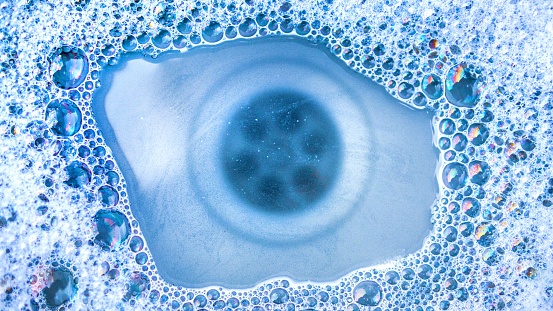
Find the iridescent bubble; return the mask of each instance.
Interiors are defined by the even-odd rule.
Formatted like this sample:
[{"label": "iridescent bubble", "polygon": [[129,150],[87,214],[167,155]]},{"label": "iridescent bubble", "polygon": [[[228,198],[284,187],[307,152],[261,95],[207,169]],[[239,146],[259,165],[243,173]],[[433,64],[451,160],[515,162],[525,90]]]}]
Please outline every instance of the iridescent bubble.
[{"label": "iridescent bubble", "polygon": [[451,142],[449,138],[445,137],[441,137],[438,142],[438,146],[441,150],[445,150],[449,148],[451,144]]},{"label": "iridescent bubble", "polygon": [[454,214],[458,213],[460,211],[460,207],[458,203],[453,201],[449,203],[447,208],[449,213]]},{"label": "iridescent bubble", "polygon": [[185,17],[182,21],[177,24],[177,30],[182,34],[186,35],[191,33],[193,29],[192,23],[190,19]]},{"label": "iridescent bubble", "polygon": [[483,222],[476,228],[475,233],[475,237],[478,244],[482,246],[487,247],[491,245],[495,242],[495,228],[491,223],[485,222]]},{"label": "iridescent bubble", "polygon": [[45,287],[42,291],[46,304],[51,308],[56,308],[71,300],[77,292],[76,282],[70,270],[61,266],[59,267],[54,267],[49,270],[45,279]]},{"label": "iridescent bubble", "polygon": [[257,31],[257,25],[254,20],[250,18],[246,18],[239,26],[239,32],[241,36],[246,37],[250,37],[254,35]]},{"label": "iridescent bubble", "polygon": [[220,41],[223,37],[224,31],[223,33],[223,28],[219,22],[215,21],[211,21],[209,24],[202,29],[202,36],[205,41],[210,43],[214,43]]},{"label": "iridescent bubble", "polygon": [[448,278],[444,283],[444,287],[449,290],[455,290],[457,288],[458,284],[458,282],[454,279],[456,278]]},{"label": "iridescent bubble", "polygon": [[273,303],[278,304],[282,304],[288,302],[289,298],[289,294],[288,293],[285,289],[281,288],[276,288],[272,290],[270,294],[270,299]]},{"label": "iridescent bubble", "polygon": [[138,252],[142,250],[144,246],[144,242],[142,238],[139,236],[133,236],[130,241],[129,244],[130,249],[134,252]]},{"label": "iridescent bubble", "polygon": [[101,201],[104,206],[116,206],[119,200],[119,196],[117,191],[111,187],[106,185],[99,188],[98,193],[99,197]]},{"label": "iridescent bubble", "polygon": [[486,141],[489,136],[489,131],[486,126],[480,123],[476,123],[471,125],[470,125],[468,129],[468,138],[471,143],[476,146],[480,146],[481,145]]},{"label": "iridescent bubble", "polygon": [[421,279],[425,280],[430,278],[432,275],[433,270],[431,266],[427,264],[422,264],[419,269],[419,271],[418,275]]},{"label": "iridescent bubble", "polygon": [[301,21],[296,27],[296,33],[303,36],[304,35],[308,35],[311,30],[311,28],[308,22],[306,21]]},{"label": "iridescent bubble", "polygon": [[382,291],[379,284],[373,281],[363,281],[356,285],[353,291],[354,301],[359,304],[366,306],[377,306],[380,302],[382,298]]},{"label": "iridescent bubble", "polygon": [[142,253],[138,253],[135,257],[135,260],[137,264],[141,265],[145,264],[148,260],[148,255],[144,252],[140,252]]},{"label": "iridescent bubble", "polygon": [[152,43],[157,47],[160,49],[165,49],[169,47],[171,43],[171,36],[170,32],[164,29],[160,30],[158,30],[152,39]]},{"label": "iridescent bubble", "polygon": [[452,146],[454,150],[458,151],[462,151],[465,149],[468,142],[468,141],[467,137],[464,134],[460,133],[456,133],[452,138]]},{"label": "iridescent bubble", "polygon": [[386,273],[384,278],[387,283],[391,285],[394,285],[398,283],[400,279],[400,274],[395,271],[391,270]]},{"label": "iridescent bubble", "polygon": [[67,166],[65,170],[69,178],[64,183],[74,188],[79,188],[89,184],[91,179],[91,173],[87,166],[83,163],[78,162],[74,161]]},{"label": "iridescent bubble", "polygon": [[406,269],[403,269],[401,274],[403,278],[404,279],[409,281],[414,279],[415,277],[415,273],[413,269],[409,268],[404,268]]},{"label": "iridescent bubble", "polygon": [[128,51],[132,51],[136,49],[138,45],[137,39],[134,36],[130,35],[127,38],[122,41],[122,48]]},{"label": "iridescent bubble", "polygon": [[465,198],[462,203],[462,209],[465,213],[467,215],[470,217],[474,218],[479,215],[480,210],[480,206],[479,201],[474,198],[470,197],[469,198]]},{"label": "iridescent bubble", "polygon": [[364,55],[361,59],[362,66],[367,69],[371,69],[371,68],[375,67],[376,63],[375,58],[372,56],[368,55]]},{"label": "iridescent bubble", "polygon": [[500,260],[501,256],[504,252],[503,249],[499,248],[488,248],[484,250],[482,257],[483,261],[487,264],[491,266],[496,265]]},{"label": "iridescent bubble", "polygon": [[131,296],[135,296],[133,297],[139,296],[146,291],[150,289],[150,281],[148,277],[143,273],[136,271],[130,276],[130,282],[128,285],[128,292]]},{"label": "iridescent bubble", "polygon": [[473,161],[469,163],[469,175],[471,182],[475,184],[482,185],[486,183],[489,179],[491,172],[491,171],[487,162],[481,161]]},{"label": "iridescent bubble", "polygon": [[439,127],[440,132],[446,135],[450,135],[454,133],[456,129],[456,127],[455,122],[451,119],[445,118],[447,119],[444,119],[440,122]]},{"label": "iridescent bubble", "polygon": [[427,102],[427,98],[426,97],[423,93],[419,92],[416,92],[413,98],[413,102],[415,106],[419,107],[423,107],[426,106]]},{"label": "iridescent bubble", "polygon": [[71,101],[67,99],[58,100],[56,99],[49,104],[46,110],[46,120],[54,133],[60,136],[71,136],[76,134],[81,129],[82,116],[81,112],[77,106]]},{"label": "iridescent bubble", "polygon": [[66,89],[74,88],[80,85],[85,79],[88,73],[89,67],[89,62],[83,51],[77,48],[73,48],[65,46],[55,52],[50,67],[50,72],[52,75],[52,80],[59,88]]},{"label": "iridescent bubble", "polygon": [[402,82],[398,87],[398,95],[403,99],[408,99],[412,97],[414,93],[414,86],[406,82]]},{"label": "iridescent bubble", "polygon": [[195,306],[199,308],[202,308],[206,306],[207,302],[207,298],[203,295],[197,295],[194,299],[193,301]]},{"label": "iridescent bubble", "polygon": [[208,299],[211,300],[217,300],[220,296],[220,292],[218,290],[214,289],[209,289],[206,294]]},{"label": "iridescent bubble", "polygon": [[436,75],[434,74],[430,74],[425,76],[424,76],[422,80],[421,87],[422,91],[431,99],[435,100],[440,98],[443,94],[443,87],[441,79]]},{"label": "iridescent bubble", "polygon": [[457,238],[457,230],[452,226],[448,226],[444,231],[444,238],[449,242],[454,242]]},{"label": "iridescent bubble", "polygon": [[466,166],[457,162],[453,162],[446,165],[443,170],[442,175],[442,181],[446,187],[453,190],[457,190],[463,188],[466,184],[468,180],[468,174]]},{"label": "iridescent bubble", "polygon": [[474,230],[474,225],[470,222],[464,222],[459,225],[459,232],[465,237],[467,237],[471,235]]},{"label": "iridescent bubble", "polygon": [[445,85],[446,87],[445,92],[447,100],[454,105],[461,107],[474,107],[483,88],[483,83],[480,83],[473,73],[470,72],[466,63],[461,63],[451,68],[447,74]]},{"label": "iridescent bubble", "polygon": [[99,210],[94,217],[98,234],[95,238],[95,241],[102,246],[114,249],[120,246],[128,237],[131,231],[129,222],[126,216],[119,211],[111,210]]}]

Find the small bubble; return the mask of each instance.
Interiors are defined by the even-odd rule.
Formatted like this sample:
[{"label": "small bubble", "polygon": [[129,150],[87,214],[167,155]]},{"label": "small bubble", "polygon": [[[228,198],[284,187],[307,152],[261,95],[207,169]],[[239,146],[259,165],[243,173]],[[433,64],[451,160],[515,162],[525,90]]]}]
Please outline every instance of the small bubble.
[{"label": "small bubble", "polygon": [[414,93],[414,86],[406,82],[402,82],[398,87],[398,95],[403,99],[408,99],[412,97]]},{"label": "small bubble", "polygon": [[474,74],[470,72],[466,63],[461,63],[451,68],[447,74],[445,83],[446,87],[446,97],[449,102],[459,107],[474,107],[483,88],[483,84],[478,81]]},{"label": "small bubble", "polygon": [[47,305],[51,308],[56,308],[71,300],[77,292],[76,282],[71,271],[64,267],[54,267],[49,270],[46,277],[45,287],[42,291]]},{"label": "small bubble", "polygon": [[95,239],[96,242],[102,246],[112,249],[118,248],[128,237],[131,230],[129,222],[126,216],[120,212],[112,210],[99,210],[94,217],[98,234]]},{"label": "small bubble", "polygon": [[81,112],[77,106],[71,101],[67,99],[58,100],[56,99],[49,104],[46,110],[46,122],[51,125],[51,128],[54,133],[60,136],[71,136],[76,134],[81,129],[82,116]]},{"label": "small bubble", "polygon": [[486,126],[480,123],[474,123],[476,124],[471,124],[468,129],[468,138],[471,143],[476,146],[478,146],[482,145],[486,141],[489,136],[489,131]]},{"label": "small bubble", "polygon": [[487,162],[481,161],[473,161],[469,163],[469,175],[471,182],[475,184],[482,185],[486,183],[488,181],[491,174],[491,171]]},{"label": "small bubble", "polygon": [[353,290],[353,296],[355,302],[364,306],[377,306],[380,302],[382,298],[382,291],[380,285],[374,281],[363,281],[355,286]]},{"label": "small bubble", "polygon": [[442,181],[446,187],[453,190],[457,190],[463,188],[466,184],[468,180],[468,174],[466,166],[457,162],[453,162],[446,165],[443,170],[442,175]]},{"label": "small bubble", "polygon": [[210,43],[214,43],[219,41],[223,38],[224,30],[220,23],[216,21],[211,21],[208,25],[203,28],[202,32],[202,36],[205,41]]},{"label": "small bubble", "polygon": [[273,303],[278,304],[282,304],[288,302],[289,298],[289,294],[288,293],[285,289],[281,288],[276,288],[272,290],[270,294],[270,299]]},{"label": "small bubble", "polygon": [[51,64],[50,71],[52,75],[53,82],[59,87],[63,89],[70,89],[79,86],[85,79],[88,73],[89,67],[88,59],[82,50],[80,49],[64,46],[57,51],[54,55]]}]

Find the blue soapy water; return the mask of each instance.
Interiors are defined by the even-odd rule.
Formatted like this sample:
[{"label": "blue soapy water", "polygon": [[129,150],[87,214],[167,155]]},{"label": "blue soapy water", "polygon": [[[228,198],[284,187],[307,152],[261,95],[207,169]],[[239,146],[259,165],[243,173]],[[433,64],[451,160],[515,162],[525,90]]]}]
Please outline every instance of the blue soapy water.
[{"label": "blue soapy water", "polygon": [[[521,0],[504,2],[492,8],[486,3],[471,2],[452,7],[450,2],[439,1],[422,4],[417,1],[355,3],[344,1],[294,2],[162,2],[136,1],[106,5],[92,1],[61,2],[53,5],[4,3],[2,7],[0,73],[3,110],[0,114],[2,135],[0,238],[3,254],[0,258],[0,282],[5,289],[0,297],[1,310],[49,308],[104,309],[204,308],[265,310],[281,305],[290,311],[310,308],[359,310],[369,306],[383,309],[438,310],[494,310],[507,309],[546,310],[552,308],[551,245],[553,179],[550,124],[553,104],[550,48],[548,44],[553,31],[551,4],[547,1],[536,3]],[[291,33],[325,45],[352,68],[385,86],[390,93],[415,108],[427,108],[435,114],[434,128],[438,138],[452,139],[450,144],[442,143],[439,199],[433,208],[434,229],[421,251],[385,265],[356,270],[333,283],[295,283],[279,277],[249,290],[203,289],[191,290],[170,285],[158,276],[138,223],[131,215],[123,178],[88,108],[103,66],[115,65],[121,52],[137,50],[153,57],[170,48],[184,51],[196,45],[211,44],[239,37],[263,36]],[[52,264],[56,260],[71,263],[71,269]],[[137,256],[128,257],[127,247]],[[46,130],[39,124],[46,119]]]}]

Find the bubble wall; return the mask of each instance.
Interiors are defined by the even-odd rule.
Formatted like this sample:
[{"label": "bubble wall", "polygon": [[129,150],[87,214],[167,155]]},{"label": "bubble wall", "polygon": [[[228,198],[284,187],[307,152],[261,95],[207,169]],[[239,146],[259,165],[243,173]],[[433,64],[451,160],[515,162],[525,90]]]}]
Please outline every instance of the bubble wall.
[{"label": "bubble wall", "polygon": [[[0,1],[0,133],[0,310],[9,310],[347,310],[553,310],[553,276],[551,272],[553,253],[553,219],[552,120],[553,98],[553,2],[524,0],[488,1],[452,0],[359,1],[333,0],[281,1],[244,0],[182,1],[125,0],[114,2],[87,0],[37,1]],[[296,282],[287,278],[271,279],[249,289],[234,290],[221,287],[190,289],[170,284],[160,277],[138,222],[133,216],[124,178],[97,125],[90,106],[104,68],[116,65],[122,54],[136,52],[153,59],[168,50],[185,52],[197,46],[213,45],[230,40],[267,36],[293,36],[324,45],[351,68],[383,86],[391,95],[414,109],[428,109],[433,115],[434,144],[439,151],[439,166],[435,173],[441,189],[432,210],[433,229],[420,251],[382,265],[356,270],[330,283]]]}]

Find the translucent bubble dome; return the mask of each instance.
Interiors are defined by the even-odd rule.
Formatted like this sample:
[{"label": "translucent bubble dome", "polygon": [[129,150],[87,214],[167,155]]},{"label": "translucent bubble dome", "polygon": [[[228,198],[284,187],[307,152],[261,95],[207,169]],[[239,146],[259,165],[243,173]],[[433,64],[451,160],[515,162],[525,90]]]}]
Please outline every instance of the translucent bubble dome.
[{"label": "translucent bubble dome", "polygon": [[[550,210],[553,191],[551,113],[553,108],[552,71],[553,2],[547,1],[331,1],[132,1],[110,2],[69,0],[48,2],[32,1],[0,3],[1,158],[0,165],[0,310],[62,309],[67,310],[404,310],[553,310],[551,265],[553,216]],[[158,60],[163,51],[187,51],[202,45],[215,45],[224,41],[267,36],[298,36],[327,46],[336,59],[384,87],[392,96],[411,107],[432,112],[433,143],[439,151],[439,165],[434,174],[439,185],[438,199],[432,207],[433,228],[420,250],[382,265],[359,268],[331,282],[300,282],[278,277],[241,290],[213,287],[194,289],[175,286],[160,277],[140,224],[131,211],[126,179],[99,129],[90,105],[98,90],[103,69],[117,64],[122,54],[133,51]],[[409,129],[409,121],[398,126]]]}]

